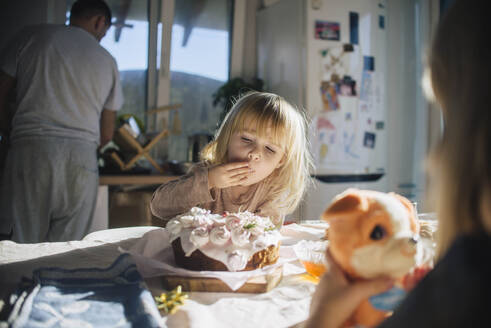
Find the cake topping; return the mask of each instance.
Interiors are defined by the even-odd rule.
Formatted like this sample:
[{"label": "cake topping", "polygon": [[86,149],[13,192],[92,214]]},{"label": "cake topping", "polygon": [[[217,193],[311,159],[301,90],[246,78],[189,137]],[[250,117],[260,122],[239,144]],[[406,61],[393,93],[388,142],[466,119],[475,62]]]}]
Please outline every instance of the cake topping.
[{"label": "cake topping", "polygon": [[210,233],[210,241],[214,244],[219,246],[223,245],[229,241],[230,237],[230,231],[225,227],[227,226],[221,225],[223,226],[218,226],[212,229]]},{"label": "cake topping", "polygon": [[256,249],[260,250],[266,248],[268,246],[266,242],[265,238],[257,238],[253,240],[252,245],[254,249]]},{"label": "cake topping", "polygon": [[190,211],[176,218],[182,223],[183,227],[188,228],[193,227],[195,228],[203,226],[212,226],[214,223],[214,219],[221,219],[221,215],[212,214],[208,211],[204,209],[196,207],[193,207]]},{"label": "cake topping", "polygon": [[168,222],[166,227],[170,234],[171,242],[180,237],[184,253],[189,257],[197,248],[207,256],[225,264],[230,271],[236,271],[244,269],[249,259],[255,253],[273,245],[278,245],[281,236],[269,218],[258,216],[248,211],[235,213],[212,214],[209,210],[196,207]]},{"label": "cake topping", "polygon": [[236,216],[232,215],[230,215],[225,218],[225,224],[227,228],[227,229],[231,231],[235,229],[242,228],[242,223],[241,219]]},{"label": "cake topping", "polygon": [[183,227],[186,228],[192,227],[193,226],[194,218],[193,216],[188,215],[180,217],[180,222],[181,222]]},{"label": "cake topping", "polygon": [[251,234],[247,229],[246,229],[237,228],[232,231],[231,236],[232,241],[234,245],[241,247],[247,245],[249,242],[249,238]]},{"label": "cake topping", "polygon": [[210,238],[209,233],[207,228],[202,226],[202,227],[195,228],[191,233],[190,237],[190,241],[198,248],[205,245],[209,242]]},{"label": "cake topping", "polygon": [[232,269],[231,271],[237,271],[243,269],[246,265],[248,260],[246,256],[241,252],[237,250],[235,250],[229,255],[228,260],[228,267]]},{"label": "cake topping", "polygon": [[166,228],[172,235],[177,235],[181,232],[182,228],[182,224],[179,220],[175,219],[173,219],[167,223]]}]

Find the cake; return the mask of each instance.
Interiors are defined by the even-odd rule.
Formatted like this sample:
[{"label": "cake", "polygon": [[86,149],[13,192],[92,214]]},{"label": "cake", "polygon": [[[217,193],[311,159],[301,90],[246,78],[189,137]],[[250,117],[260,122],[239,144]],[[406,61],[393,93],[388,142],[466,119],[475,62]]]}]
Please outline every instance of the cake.
[{"label": "cake", "polygon": [[235,213],[213,214],[208,210],[194,207],[189,211],[176,217],[167,223],[166,228],[169,232],[175,260],[177,265],[186,269],[198,271],[245,271],[257,269],[275,263],[279,257],[280,234],[269,218],[258,216],[246,211]]}]

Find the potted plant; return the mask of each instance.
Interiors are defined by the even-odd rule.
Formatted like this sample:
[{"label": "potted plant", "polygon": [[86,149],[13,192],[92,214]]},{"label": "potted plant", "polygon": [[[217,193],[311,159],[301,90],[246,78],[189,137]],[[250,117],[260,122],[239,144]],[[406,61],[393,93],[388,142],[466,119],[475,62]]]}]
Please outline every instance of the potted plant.
[{"label": "potted plant", "polygon": [[222,112],[221,112],[218,126],[220,126],[223,120],[233,105],[233,101],[243,94],[249,91],[263,91],[263,80],[257,78],[253,78],[250,82],[246,81],[242,78],[238,77],[229,80],[224,84],[212,95],[213,99],[213,106],[221,105],[223,108]]}]

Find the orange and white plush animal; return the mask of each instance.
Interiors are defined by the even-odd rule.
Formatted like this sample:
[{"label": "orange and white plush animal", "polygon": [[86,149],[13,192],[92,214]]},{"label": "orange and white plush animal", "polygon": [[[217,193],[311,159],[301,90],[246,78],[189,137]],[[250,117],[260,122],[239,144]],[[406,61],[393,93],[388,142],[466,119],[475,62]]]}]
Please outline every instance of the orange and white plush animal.
[{"label": "orange and white plush animal", "polygon": [[[373,278],[381,276],[389,276],[403,281],[405,275],[418,264],[422,256],[422,248],[418,240],[419,225],[415,211],[411,202],[398,194],[354,189],[349,189],[334,198],[331,204],[322,214],[322,218],[329,223],[329,249],[334,259],[340,266],[350,280],[360,280]],[[392,311],[394,299],[400,299],[404,293],[404,288],[394,288],[378,297],[373,297],[362,302],[346,325],[359,325],[370,327],[378,325]]]}]

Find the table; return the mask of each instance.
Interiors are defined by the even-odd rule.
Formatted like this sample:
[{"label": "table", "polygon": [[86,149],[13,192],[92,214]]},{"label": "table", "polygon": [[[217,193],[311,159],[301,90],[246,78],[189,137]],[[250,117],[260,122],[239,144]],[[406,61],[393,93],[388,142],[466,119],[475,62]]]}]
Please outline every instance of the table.
[{"label": "table", "polygon": [[159,185],[179,178],[179,176],[167,175],[100,175],[99,180],[98,195],[96,204],[96,208],[94,212],[93,223],[89,231],[91,232],[108,229],[109,225],[109,186],[128,185]]},{"label": "table", "polygon": [[[292,327],[298,325],[307,318],[312,294],[315,288],[314,284],[296,275],[284,277],[280,284],[268,293],[260,294],[216,293],[190,293],[190,298],[178,312],[164,317],[166,327],[249,327],[253,328],[268,327]],[[103,230],[87,235],[82,241],[30,244],[19,244],[9,241],[0,241],[0,296],[3,300],[15,289],[22,276],[30,277],[35,268],[50,266],[56,266],[68,269],[86,267],[108,267],[120,253],[118,246],[128,250],[148,231],[162,228],[142,226],[125,228]],[[324,233],[325,226],[320,223],[318,227],[311,224],[307,227],[293,224],[281,230],[285,243],[307,238],[320,238]],[[158,295],[163,291],[159,277],[145,280],[153,295]]]}]

